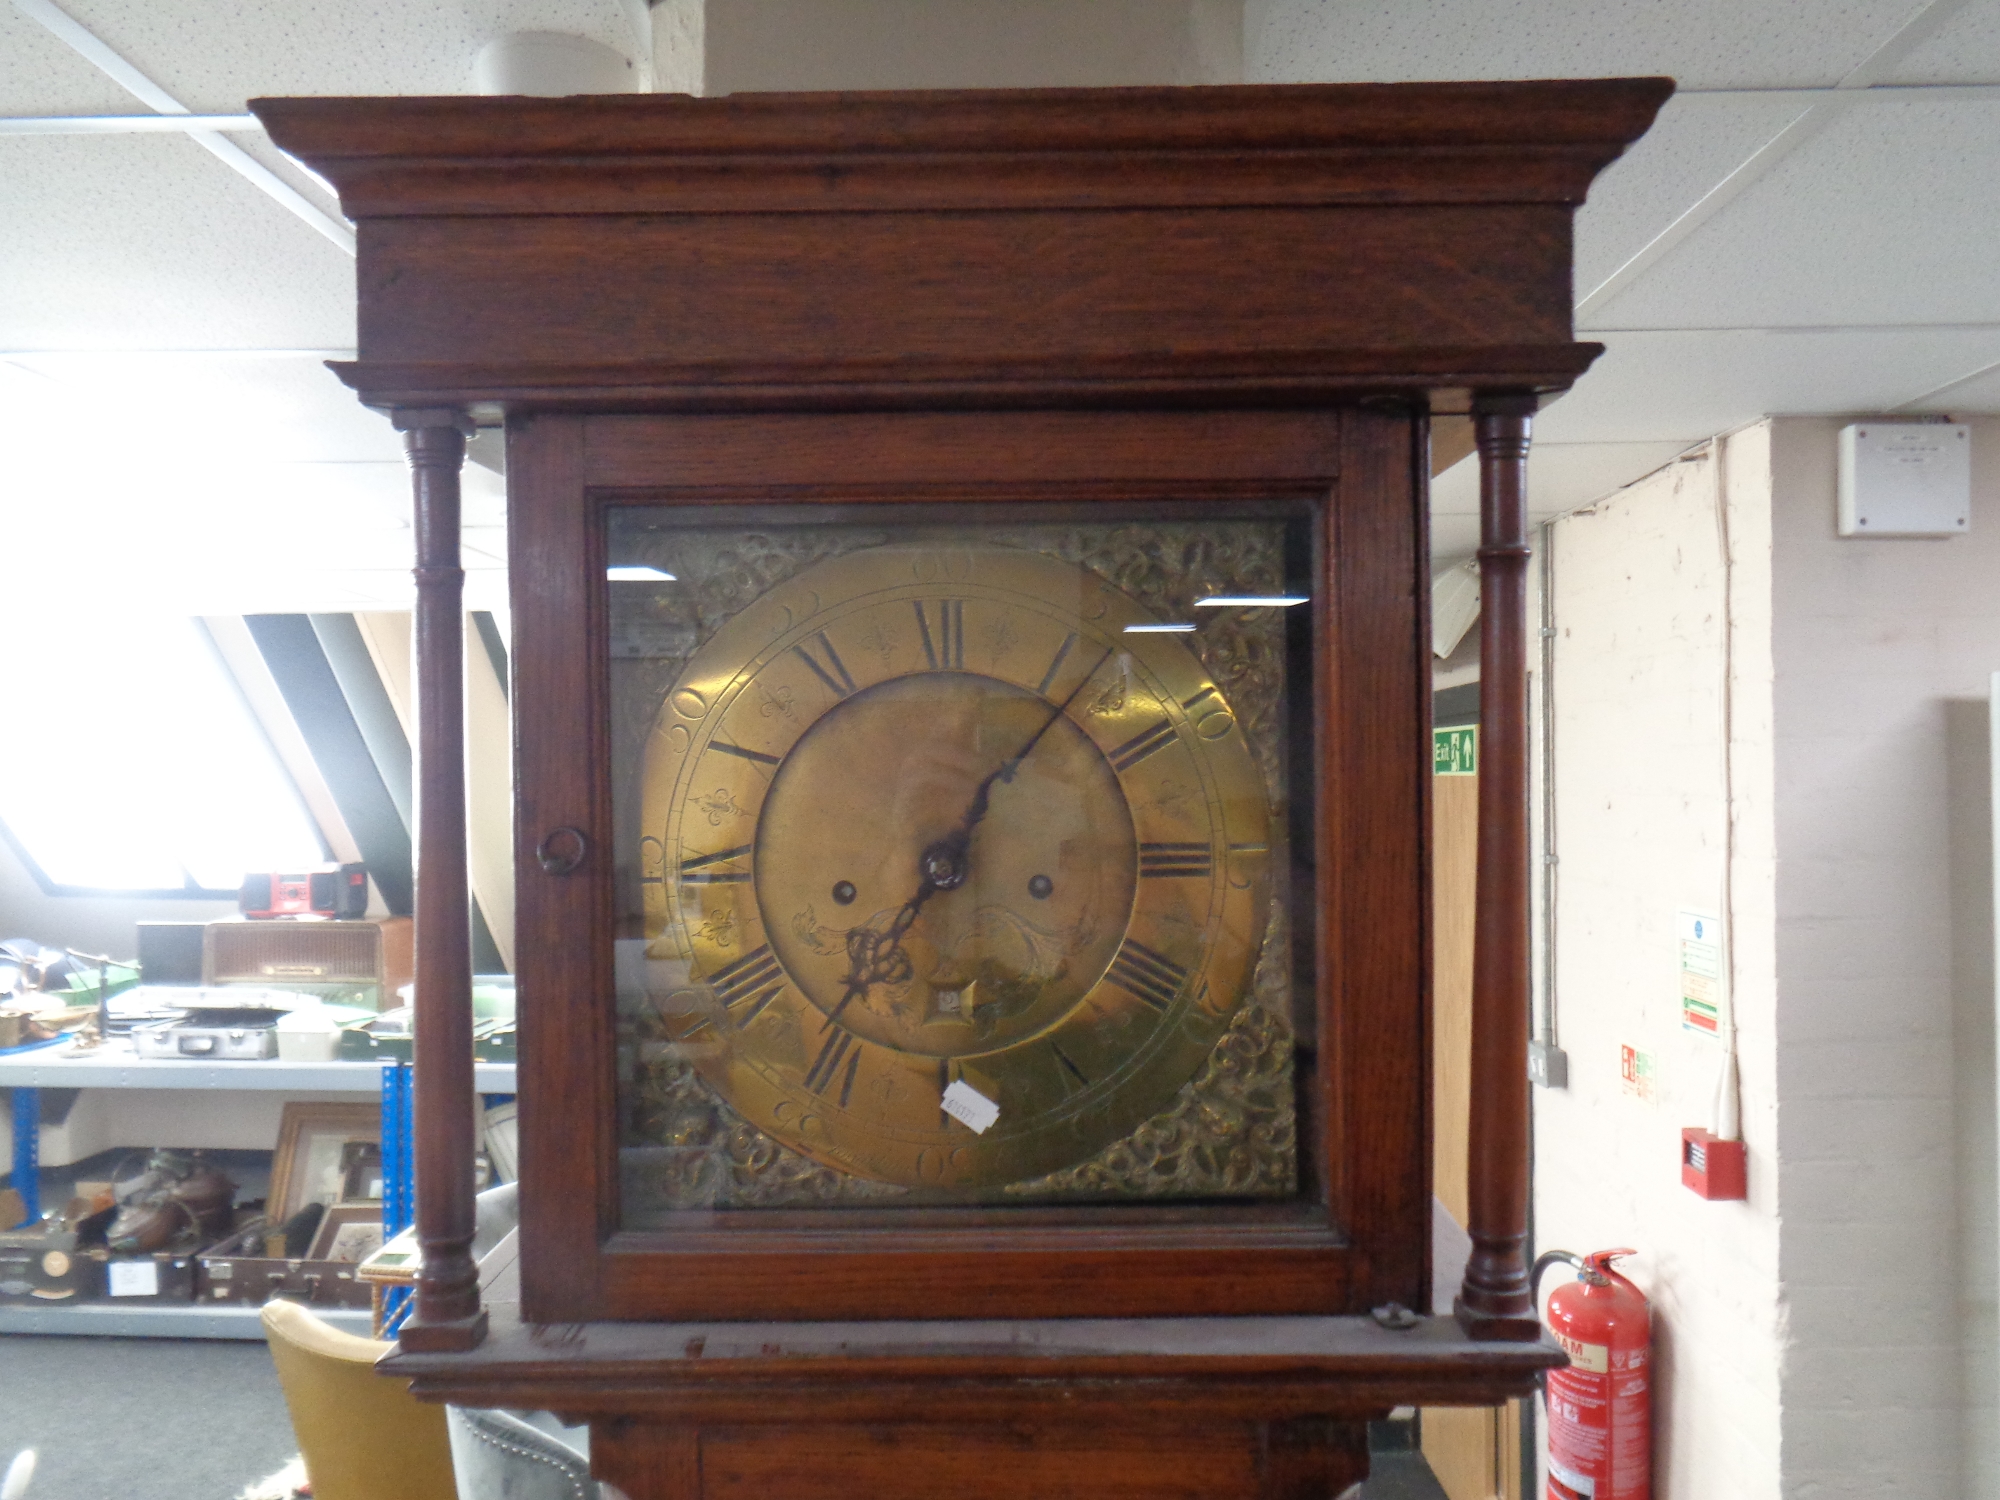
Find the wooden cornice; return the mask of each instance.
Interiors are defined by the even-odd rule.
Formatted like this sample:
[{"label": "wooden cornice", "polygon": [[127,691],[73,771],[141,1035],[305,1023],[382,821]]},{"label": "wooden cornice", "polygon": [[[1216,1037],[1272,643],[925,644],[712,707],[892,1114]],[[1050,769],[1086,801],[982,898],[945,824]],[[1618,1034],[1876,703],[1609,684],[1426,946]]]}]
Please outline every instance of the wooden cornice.
[{"label": "wooden cornice", "polygon": [[510,98],[258,99],[250,105],[278,145],[333,181],[350,216],[874,211],[1368,203],[1582,202],[1589,181],[1644,129],[1673,87],[1666,78],[1583,82],[906,92],[727,96],[604,96],[542,101]]}]

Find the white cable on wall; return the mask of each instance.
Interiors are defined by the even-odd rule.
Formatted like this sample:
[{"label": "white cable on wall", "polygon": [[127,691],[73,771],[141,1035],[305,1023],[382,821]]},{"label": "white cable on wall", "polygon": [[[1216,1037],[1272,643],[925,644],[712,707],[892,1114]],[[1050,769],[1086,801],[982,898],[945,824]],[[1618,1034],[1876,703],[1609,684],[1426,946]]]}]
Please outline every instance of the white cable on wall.
[{"label": "white cable on wall", "polygon": [[1710,1133],[1717,1139],[1735,1141],[1741,1137],[1740,1087],[1736,1033],[1736,975],[1734,966],[1736,918],[1733,902],[1736,812],[1733,785],[1733,567],[1726,460],[1727,437],[1717,437],[1711,447],[1716,503],[1717,531],[1722,573],[1722,662],[1720,702],[1724,828],[1721,888],[1722,924],[1720,965],[1724,986],[1722,1012],[1722,1055],[1711,1114]]}]

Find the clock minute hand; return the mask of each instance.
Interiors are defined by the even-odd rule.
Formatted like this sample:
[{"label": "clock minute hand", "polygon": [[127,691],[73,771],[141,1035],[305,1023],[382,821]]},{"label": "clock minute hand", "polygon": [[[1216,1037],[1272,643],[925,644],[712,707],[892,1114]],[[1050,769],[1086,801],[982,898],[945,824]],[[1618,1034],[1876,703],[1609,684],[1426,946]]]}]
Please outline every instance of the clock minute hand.
[{"label": "clock minute hand", "polygon": [[848,947],[851,962],[842,997],[823,1021],[822,1031],[833,1025],[852,1001],[865,995],[873,984],[907,976],[909,960],[900,943],[931,896],[962,884],[972,831],[988,812],[992,787],[996,781],[1009,780],[1057,720],[1062,716],[1113,652],[1109,648],[1060,703],[1056,705],[1025,743],[981,781],[964,818],[951,834],[927,847],[920,856],[920,886],[883,931],[860,927],[849,934]]},{"label": "clock minute hand", "polygon": [[962,854],[973,828],[988,812],[991,788],[996,781],[1011,781],[1015,773],[1057,720],[1061,719],[1079,694],[1113,653],[1109,648],[1082,677],[1062,702],[1055,707],[1018,751],[985,777],[979,785],[965,817],[953,837],[958,843],[957,853]]}]

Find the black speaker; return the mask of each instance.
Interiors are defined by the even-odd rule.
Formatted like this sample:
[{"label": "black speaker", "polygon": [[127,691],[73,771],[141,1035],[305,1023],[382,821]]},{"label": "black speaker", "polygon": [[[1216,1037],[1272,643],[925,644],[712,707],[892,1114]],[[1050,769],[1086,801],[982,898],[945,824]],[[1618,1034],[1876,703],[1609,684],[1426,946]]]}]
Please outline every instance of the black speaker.
[{"label": "black speaker", "polygon": [[206,924],[195,922],[139,922],[138,927],[138,959],[142,980],[145,984],[184,985],[196,986],[203,983],[203,943]]}]

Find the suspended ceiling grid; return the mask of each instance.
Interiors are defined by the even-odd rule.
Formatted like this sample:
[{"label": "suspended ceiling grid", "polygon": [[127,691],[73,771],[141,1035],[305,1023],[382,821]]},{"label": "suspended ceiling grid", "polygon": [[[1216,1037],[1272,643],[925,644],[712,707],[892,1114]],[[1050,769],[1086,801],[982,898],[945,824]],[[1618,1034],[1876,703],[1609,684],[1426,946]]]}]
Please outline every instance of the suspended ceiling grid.
[{"label": "suspended ceiling grid", "polygon": [[[1586,504],[1711,436],[1770,414],[2000,411],[2000,278],[1991,273],[2000,163],[2000,0],[1596,0],[1398,0],[1394,5],[1255,0],[1242,11],[1242,72],[1250,82],[1671,74],[1683,84],[1652,133],[1602,179],[1578,223],[1579,331],[1609,346],[1598,367],[1540,418],[1532,475],[1538,517]],[[0,137],[0,510],[11,537],[54,555],[84,555],[105,595],[198,610],[391,608],[409,600],[406,484],[396,437],[320,367],[352,348],[353,262],[338,246],[182,135]],[[63,0],[64,11],[194,112],[233,113],[262,93],[466,93],[477,47],[513,29],[569,30],[630,51],[634,17],[626,0],[524,0],[271,7],[240,0]],[[984,0],[960,27],[950,0],[915,10],[901,0],[708,0],[711,74],[743,86],[842,87],[865,56],[895,55],[907,86],[985,81],[1021,82],[1022,56],[991,53],[996,12],[1036,27],[1048,0]],[[0,2],[0,116],[136,114],[147,108],[15,5]],[[1183,8],[1100,0],[1102,57],[1082,63],[1068,50],[1063,81],[1136,81],[1150,67],[1184,81],[1191,42],[1138,34],[1149,16],[1188,27]],[[467,541],[474,603],[503,607],[503,509],[496,477],[469,468]],[[1436,484],[1433,543],[1440,566],[1470,552],[1476,532],[1474,474],[1460,463]],[[228,138],[329,214],[333,197],[254,133]],[[1213,28],[1234,9],[1203,0],[1193,11],[1213,76]],[[884,38],[872,54],[855,43],[872,24]],[[917,16],[931,28],[925,48],[909,40]]]}]

